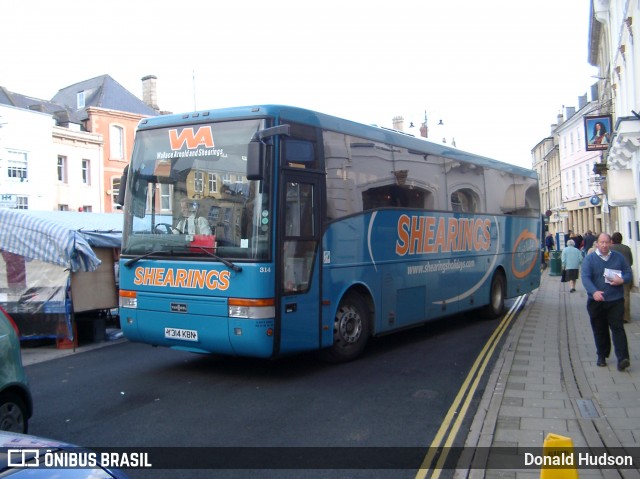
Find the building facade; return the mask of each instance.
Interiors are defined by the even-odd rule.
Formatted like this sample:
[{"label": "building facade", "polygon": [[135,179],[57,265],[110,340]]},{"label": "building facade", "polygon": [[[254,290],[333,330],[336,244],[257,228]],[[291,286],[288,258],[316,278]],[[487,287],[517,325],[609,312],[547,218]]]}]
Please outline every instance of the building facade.
[{"label": "building facade", "polygon": [[[51,188],[55,195],[54,208],[31,208],[35,209],[55,209],[62,211],[102,212],[100,190],[98,186],[103,173],[101,169],[102,159],[103,139],[101,135],[95,133],[76,131],[64,127],[52,126],[53,154],[56,158],[55,171],[55,188]],[[51,167],[51,161],[47,161],[47,169]]]},{"label": "building facade", "polygon": [[140,119],[161,114],[156,105],[155,76],[147,76],[142,79],[143,100],[139,99],[106,74],[61,89],[51,101],[39,99],[12,92],[0,87],[0,201],[0,208],[11,208],[95,212],[118,212],[116,203],[121,175],[132,154],[135,132]]},{"label": "building facade", "polygon": [[587,151],[586,144],[587,133],[585,130],[584,117],[597,107],[597,102],[586,102],[586,98],[582,97],[579,101],[579,109],[576,113],[575,108],[566,108],[564,121],[560,122],[556,129],[559,145],[560,169],[560,175],[563,209],[563,233],[573,232],[583,236],[586,231],[602,231],[608,220],[608,215],[604,200],[600,179],[594,173],[594,164],[600,161],[600,156],[598,152]]},{"label": "building facade", "polygon": [[102,173],[98,186],[102,213],[119,211],[116,202],[120,185],[120,180],[124,168],[128,163],[132,153],[136,128],[142,116],[120,111],[94,107],[89,107],[87,113],[86,126],[88,130],[104,137],[104,149],[101,163]]},{"label": "building facade", "polygon": [[99,195],[95,185],[101,175],[100,169],[102,148],[102,136],[97,134],[57,126],[51,114],[0,104],[0,187],[0,207],[39,210],[100,211]]},{"label": "building facade", "polygon": [[536,145],[532,151],[533,163],[533,169],[537,172],[539,180],[539,188],[541,199],[540,205],[545,223],[545,230],[555,236],[558,232],[563,231],[563,218],[564,212],[562,206],[560,180],[560,165],[558,152],[557,135],[555,135],[555,125],[552,125],[552,129],[551,136],[545,138]]},{"label": "building facade", "polygon": [[52,191],[51,179],[55,172],[53,164],[50,159],[53,150],[51,136],[53,121],[49,114],[0,104],[0,159],[0,196],[3,200],[1,206],[23,209],[50,209],[55,200]]},{"label": "building facade", "polygon": [[634,286],[638,286],[640,255],[640,62],[640,2],[629,0],[592,0],[591,7],[589,47],[589,62],[598,68],[598,87],[601,93],[601,100],[598,106],[600,113],[611,115],[613,128],[609,135],[607,149],[603,150],[601,160],[606,166],[606,196],[612,211],[616,212],[604,229],[611,232],[618,231],[623,234],[623,242],[631,248],[634,258]]},{"label": "building facade", "polygon": [[137,125],[141,119],[160,114],[156,104],[156,76],[147,76],[142,79],[143,100],[139,99],[108,75],[103,75],[62,88],[53,98],[52,101],[65,107],[69,112],[70,117],[81,125],[83,130],[101,135],[104,139],[101,162],[101,177],[95,183],[99,196],[99,212],[114,212],[119,211],[115,202],[118,194],[121,175],[133,152],[133,142]]}]

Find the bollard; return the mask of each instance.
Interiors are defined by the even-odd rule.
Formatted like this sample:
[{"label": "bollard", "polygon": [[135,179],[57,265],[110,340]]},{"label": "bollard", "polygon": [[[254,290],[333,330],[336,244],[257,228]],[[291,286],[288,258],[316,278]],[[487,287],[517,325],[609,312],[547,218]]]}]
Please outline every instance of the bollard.
[{"label": "bollard", "polygon": [[573,443],[571,438],[549,433],[544,440],[543,451],[543,463],[540,476],[541,479],[578,479],[578,474],[575,462],[573,447]]}]

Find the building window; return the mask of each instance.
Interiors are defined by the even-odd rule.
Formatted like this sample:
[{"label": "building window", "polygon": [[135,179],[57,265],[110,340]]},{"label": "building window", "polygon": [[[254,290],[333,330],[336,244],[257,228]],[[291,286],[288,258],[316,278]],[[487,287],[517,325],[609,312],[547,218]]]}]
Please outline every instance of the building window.
[{"label": "building window", "polygon": [[578,193],[581,197],[582,196],[584,192],[583,185],[583,180],[582,167],[580,166],[578,166]]},{"label": "building window", "polygon": [[573,153],[575,152],[574,141],[574,136],[572,131],[570,134],[570,152]]},{"label": "building window", "polygon": [[577,131],[577,146],[579,151],[583,151],[581,135],[581,131],[579,128]]},{"label": "building window", "polygon": [[223,176],[222,180],[223,192],[230,192],[231,188],[231,182],[232,184],[231,178],[231,174],[229,173],[224,173]]},{"label": "building window", "polygon": [[212,173],[208,173],[208,187],[209,193],[215,193],[218,191],[217,186],[217,179],[216,174]]},{"label": "building window", "polygon": [[82,183],[87,185],[91,185],[90,178],[90,160],[84,159],[82,161]]},{"label": "building window", "polygon": [[456,191],[451,194],[451,210],[455,212],[459,212],[475,214],[477,211],[477,207],[479,203],[479,198],[470,188],[463,188]]},{"label": "building window", "polygon": [[113,176],[111,179],[111,195],[113,198],[117,198],[119,194],[120,185],[121,181],[121,177],[117,176]]},{"label": "building window", "polygon": [[57,166],[57,173],[58,181],[60,182],[67,183],[67,157],[58,155]]},{"label": "building window", "polygon": [[83,205],[80,209],[81,212],[92,212],[92,206],[90,205]]},{"label": "building window", "polygon": [[16,209],[24,209],[24,210],[28,209],[28,197],[24,196],[17,196],[17,202]]},{"label": "building window", "polygon": [[77,108],[80,109],[85,108],[85,92],[83,91],[81,91],[77,93]]},{"label": "building window", "polygon": [[59,204],[58,207],[58,211],[69,211],[69,206],[66,204]]},{"label": "building window", "polygon": [[111,124],[109,133],[110,149],[110,159],[117,159],[121,160],[124,159],[124,131],[122,127]]},{"label": "building window", "polygon": [[194,175],[194,191],[197,193],[202,193],[204,188],[204,175],[202,171],[196,171]]},{"label": "building window", "polygon": [[17,181],[24,182],[28,181],[28,172],[27,153],[12,151],[8,151],[7,172],[7,176],[10,181]]},{"label": "building window", "polygon": [[162,211],[171,211],[171,185],[165,184],[160,184],[160,207]]}]

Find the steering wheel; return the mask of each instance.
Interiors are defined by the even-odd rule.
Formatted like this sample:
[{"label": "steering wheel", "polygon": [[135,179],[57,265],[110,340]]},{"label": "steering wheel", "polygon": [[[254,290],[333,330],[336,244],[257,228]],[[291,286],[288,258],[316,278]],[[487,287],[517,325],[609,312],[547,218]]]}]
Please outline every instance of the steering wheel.
[{"label": "steering wheel", "polygon": [[154,228],[154,232],[158,234],[171,234],[173,229],[172,225],[165,223],[157,223]]}]

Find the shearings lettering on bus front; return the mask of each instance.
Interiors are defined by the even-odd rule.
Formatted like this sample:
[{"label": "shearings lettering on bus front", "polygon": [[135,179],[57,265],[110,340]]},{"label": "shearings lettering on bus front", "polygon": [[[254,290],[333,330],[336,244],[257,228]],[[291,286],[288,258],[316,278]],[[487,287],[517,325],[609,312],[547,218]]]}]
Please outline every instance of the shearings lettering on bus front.
[{"label": "shearings lettering on bus front", "polygon": [[194,289],[227,290],[230,285],[230,272],[226,271],[173,268],[141,267],[137,267],[134,273],[134,284],[140,286],[175,287]]},{"label": "shearings lettering on bus front", "polygon": [[402,214],[399,219],[397,225],[397,238],[395,251],[399,256],[445,252],[474,251],[488,251],[491,245],[490,236],[491,221],[487,219],[475,218],[462,218],[427,216],[411,216]]}]

